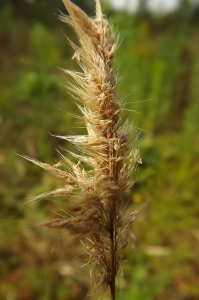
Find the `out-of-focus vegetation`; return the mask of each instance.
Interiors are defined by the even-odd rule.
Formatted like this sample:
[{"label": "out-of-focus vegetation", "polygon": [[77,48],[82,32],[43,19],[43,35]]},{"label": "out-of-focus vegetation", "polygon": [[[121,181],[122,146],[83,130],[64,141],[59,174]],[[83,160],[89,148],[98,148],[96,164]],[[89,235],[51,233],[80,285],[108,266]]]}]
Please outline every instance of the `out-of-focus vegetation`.
[{"label": "out-of-focus vegetation", "polygon": [[[198,9],[191,10],[187,1],[183,1],[179,11],[165,16],[152,16],[145,12],[134,16],[123,13],[108,13],[120,37],[121,42],[116,59],[115,67],[121,77],[118,92],[124,103],[123,121],[128,118],[135,125],[135,134],[141,130],[140,145],[143,163],[139,171],[137,182],[129,197],[134,209],[149,201],[148,206],[142,211],[133,229],[137,239],[138,254],[130,246],[125,255],[129,263],[124,263],[124,277],[119,281],[118,297],[127,300],[199,299],[199,229],[198,225],[199,211],[199,187],[198,183],[199,167],[198,160],[199,146],[199,83],[199,30]],[[16,155],[16,153],[29,155],[47,163],[56,163],[59,158],[55,148],[64,154],[69,145],[47,133],[63,135],[85,133],[84,129],[68,112],[76,115],[77,109],[73,100],[63,87],[66,83],[63,72],[55,66],[63,68],[78,68],[71,59],[72,52],[59,28],[73,39],[72,32],[66,27],[55,19],[56,8],[64,10],[58,1],[35,1],[33,5],[17,0],[1,2],[0,11],[0,128],[0,268],[0,300],[47,300],[84,299],[89,285],[88,268],[79,269],[85,262],[85,256],[75,257],[83,252],[79,243],[64,236],[58,236],[40,228],[37,224],[55,215],[50,210],[60,213],[58,204],[44,201],[31,206],[26,203],[26,199],[57,187],[62,184],[35,166]],[[92,10],[92,2],[86,9]]]}]

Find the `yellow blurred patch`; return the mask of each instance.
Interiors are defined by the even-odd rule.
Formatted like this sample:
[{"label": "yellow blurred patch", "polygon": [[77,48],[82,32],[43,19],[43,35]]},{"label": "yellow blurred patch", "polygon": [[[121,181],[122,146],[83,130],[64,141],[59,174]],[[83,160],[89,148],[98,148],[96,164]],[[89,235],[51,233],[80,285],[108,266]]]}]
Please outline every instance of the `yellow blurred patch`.
[{"label": "yellow blurred patch", "polygon": [[132,195],[132,201],[136,203],[140,203],[142,201],[142,197],[141,194],[137,193],[136,193]]},{"label": "yellow blurred patch", "polygon": [[137,28],[136,33],[137,31],[138,36],[145,37],[149,36],[151,29],[150,31],[150,26],[149,22],[145,21],[142,21]]},{"label": "yellow blurred patch", "polygon": [[142,42],[138,44],[133,47],[133,51],[134,55],[138,56],[136,57],[145,58],[152,58],[155,54],[155,49],[153,43],[150,41],[149,41],[145,40],[147,41],[142,41]]}]

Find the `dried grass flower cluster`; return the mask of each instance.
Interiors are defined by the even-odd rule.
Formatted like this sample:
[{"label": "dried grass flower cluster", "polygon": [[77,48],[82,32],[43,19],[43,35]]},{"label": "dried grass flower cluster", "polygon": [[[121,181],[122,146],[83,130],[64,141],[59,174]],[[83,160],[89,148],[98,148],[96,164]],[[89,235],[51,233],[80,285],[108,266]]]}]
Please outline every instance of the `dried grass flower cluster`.
[{"label": "dried grass flower cluster", "polygon": [[78,45],[68,40],[75,52],[74,56],[82,71],[80,72],[68,70],[63,71],[71,76],[73,81],[67,87],[78,103],[78,107],[81,112],[80,118],[85,124],[88,134],[79,136],[60,136],[58,137],[72,143],[76,149],[76,153],[70,152],[78,163],[71,161],[62,155],[61,163],[53,166],[25,156],[25,158],[57,177],[62,179],[64,183],[63,187],[35,198],[36,200],[44,198],[59,197],[65,198],[68,216],[55,219],[43,224],[48,227],[65,231],[81,239],[89,256],[88,262],[91,263],[92,295],[96,292],[103,293],[109,286],[111,293],[111,299],[115,299],[115,283],[122,259],[124,250],[133,236],[131,229],[132,224],[136,217],[137,211],[133,212],[128,209],[127,195],[134,183],[137,166],[141,161],[137,144],[137,137],[131,140],[132,127],[127,120],[121,127],[119,123],[123,105],[118,98],[116,91],[117,77],[114,73],[113,60],[117,47],[117,40],[108,21],[104,17],[101,10],[100,1],[96,0],[96,17],[90,18],[79,8],[68,0],[62,0],[70,16],[61,15],[61,20],[73,28],[78,38]]}]

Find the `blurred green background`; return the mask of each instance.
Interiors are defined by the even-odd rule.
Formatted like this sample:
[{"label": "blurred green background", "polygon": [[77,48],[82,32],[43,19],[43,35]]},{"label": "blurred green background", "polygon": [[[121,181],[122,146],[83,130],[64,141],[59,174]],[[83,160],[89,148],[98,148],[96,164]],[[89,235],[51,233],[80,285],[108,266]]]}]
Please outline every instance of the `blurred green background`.
[{"label": "blurred green background", "polygon": [[[199,6],[192,7],[188,1],[182,1],[178,11],[160,15],[152,15],[142,5],[137,14],[133,15],[123,12],[114,12],[107,3],[103,3],[104,11],[113,24],[119,35],[121,43],[115,61],[115,67],[121,78],[118,87],[118,92],[124,103],[123,121],[128,118],[135,127],[135,132],[141,130],[140,145],[143,164],[140,168],[136,183],[130,195],[133,210],[148,201],[148,206],[141,212],[133,227],[133,231],[137,238],[137,254],[130,245],[125,253],[124,275],[118,279],[118,299],[133,300],[199,300],[199,186],[198,182],[199,168],[198,158],[199,146]],[[65,13],[61,0],[37,0],[33,1],[15,0],[1,0],[0,5],[0,204],[0,300],[69,300],[84,299],[89,287],[89,268],[80,268],[85,262],[86,256],[80,255],[82,251],[79,241],[40,228],[37,224],[54,216],[52,210],[59,212],[58,204],[42,201],[31,206],[25,201],[43,192],[59,187],[62,183],[15,154],[24,154],[48,163],[56,163],[59,159],[56,149],[63,152],[68,148],[68,144],[49,134],[67,135],[85,133],[83,129],[69,112],[74,115],[77,111],[74,102],[65,89],[66,82],[64,73],[58,68],[77,68],[75,62],[71,60],[73,53],[61,31],[74,40],[73,32],[66,26],[57,20],[58,9]],[[80,1],[75,1],[90,15],[94,14],[94,1]]]}]

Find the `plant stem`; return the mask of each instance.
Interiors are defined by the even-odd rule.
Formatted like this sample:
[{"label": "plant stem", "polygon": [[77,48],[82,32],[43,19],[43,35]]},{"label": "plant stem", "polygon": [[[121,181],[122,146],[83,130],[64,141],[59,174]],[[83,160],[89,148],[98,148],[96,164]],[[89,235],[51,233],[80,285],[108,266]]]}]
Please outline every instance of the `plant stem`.
[{"label": "plant stem", "polygon": [[110,230],[111,248],[111,269],[110,284],[111,296],[111,300],[115,300],[115,286],[116,268],[116,236],[115,219],[115,212],[114,199],[112,199],[112,206],[113,210],[112,210],[110,218],[111,222]]},{"label": "plant stem", "polygon": [[114,240],[112,240],[111,243],[111,266],[112,268],[111,273],[110,284],[111,296],[111,300],[115,300],[115,274],[116,276],[115,271],[115,249]]},{"label": "plant stem", "polygon": [[112,281],[110,286],[111,292],[111,300],[115,300],[115,277],[113,283]]}]

